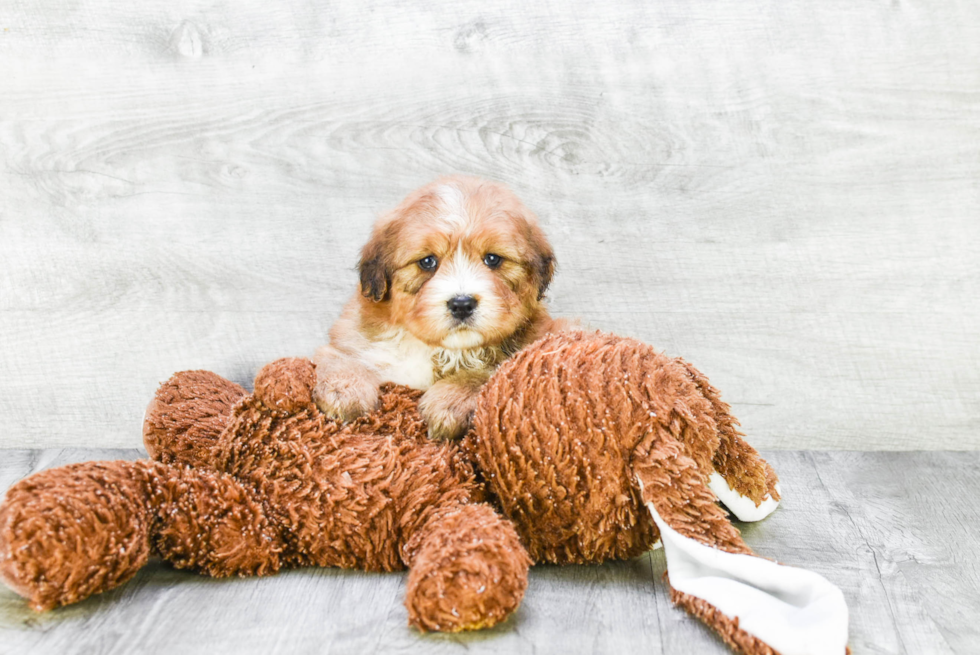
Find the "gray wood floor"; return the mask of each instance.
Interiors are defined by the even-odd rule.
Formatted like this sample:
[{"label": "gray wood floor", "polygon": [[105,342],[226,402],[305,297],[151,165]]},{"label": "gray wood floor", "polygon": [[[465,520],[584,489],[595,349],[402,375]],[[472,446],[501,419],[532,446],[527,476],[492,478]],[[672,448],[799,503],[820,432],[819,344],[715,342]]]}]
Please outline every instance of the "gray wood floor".
[{"label": "gray wood floor", "polygon": [[0,8],[0,447],[129,447],[155,386],[179,368],[208,368],[244,383],[271,358],[312,354],[354,287],[356,258],[374,216],[418,185],[451,171],[482,175],[508,182],[538,214],[557,251],[559,271],[550,294],[554,311],[658,345],[697,364],[722,389],[758,447],[794,449],[980,449],[980,3],[975,0],[737,0],[733,1],[647,0],[455,0],[448,2],[288,0],[87,0],[57,1],[3,0]]},{"label": "gray wood floor", "polygon": [[[700,655],[729,652],[705,629],[669,604],[661,578],[665,563],[660,550],[634,560],[589,567],[537,567],[532,570],[526,599],[514,618],[493,630],[465,635],[420,635],[407,627],[402,599],[404,576],[306,568],[263,579],[213,580],[173,570],[156,561],[125,587],[49,614],[35,614],[11,591],[0,587],[0,654],[153,654],[446,653],[578,653]],[[742,526],[747,541],[760,553],[819,572],[841,587],[851,610],[851,645],[857,655],[880,653],[915,655],[980,653],[980,452],[765,452],[780,474],[786,500],[773,516],[760,524]],[[136,458],[136,450],[0,450],[0,490],[32,471],[83,459]]]}]

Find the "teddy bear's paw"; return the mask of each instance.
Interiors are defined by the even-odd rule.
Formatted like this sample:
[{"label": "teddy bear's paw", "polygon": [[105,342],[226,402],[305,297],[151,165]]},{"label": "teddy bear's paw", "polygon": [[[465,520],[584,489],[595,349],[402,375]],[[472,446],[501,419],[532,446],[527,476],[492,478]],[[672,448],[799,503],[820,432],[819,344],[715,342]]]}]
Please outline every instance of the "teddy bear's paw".
[{"label": "teddy bear's paw", "polygon": [[267,407],[288,412],[299,412],[311,402],[316,378],[314,367],[311,361],[303,358],[282,358],[264,366],[256,376],[254,386],[255,397]]},{"label": "teddy bear's paw", "polygon": [[457,632],[489,628],[506,619],[519,604],[520,596],[507,589],[501,589],[500,579],[487,571],[471,571],[445,570],[432,573],[413,587],[411,596],[405,600],[412,602],[414,624],[423,631]]},{"label": "teddy bear's paw", "polygon": [[377,408],[378,404],[379,391],[378,386],[369,381],[346,379],[327,378],[318,380],[314,389],[314,399],[318,408],[328,417],[345,423],[370,412]]},{"label": "teddy bear's paw", "polygon": [[487,505],[478,504],[465,506],[442,513],[437,512],[420,537],[421,544],[411,564],[405,599],[410,623],[423,631],[454,632],[487,628],[502,622],[518,608],[526,589],[530,560],[511,524],[497,514]]}]

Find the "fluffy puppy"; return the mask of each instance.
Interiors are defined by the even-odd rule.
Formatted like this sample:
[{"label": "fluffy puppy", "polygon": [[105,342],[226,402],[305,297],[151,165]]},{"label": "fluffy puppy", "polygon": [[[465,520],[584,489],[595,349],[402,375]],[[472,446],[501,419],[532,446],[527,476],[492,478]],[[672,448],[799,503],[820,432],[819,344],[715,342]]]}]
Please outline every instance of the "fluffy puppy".
[{"label": "fluffy puppy", "polygon": [[440,179],[411,193],[393,210],[380,216],[360,256],[360,287],[329,332],[330,342],[316,352],[316,401],[323,413],[346,422],[377,407],[379,384],[392,381],[425,391],[419,407],[428,423],[430,437],[440,439],[458,436],[467,430],[479,388],[504,359],[547,332],[565,328],[565,322],[550,317],[541,301],[555,270],[555,257],[533,214],[505,186],[478,178],[455,176]]}]

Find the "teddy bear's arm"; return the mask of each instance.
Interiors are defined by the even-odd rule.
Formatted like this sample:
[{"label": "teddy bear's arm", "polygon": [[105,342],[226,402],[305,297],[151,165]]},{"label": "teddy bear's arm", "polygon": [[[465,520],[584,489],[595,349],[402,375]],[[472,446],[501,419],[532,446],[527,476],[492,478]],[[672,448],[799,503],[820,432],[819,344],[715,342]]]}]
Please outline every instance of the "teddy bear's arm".
[{"label": "teddy bear's arm", "polygon": [[164,463],[191,466],[212,466],[212,447],[216,444],[230,417],[234,404],[248,394],[242,387],[210,371],[193,370],[178,372],[160,386],[144,413],[143,434],[144,444],[151,458]]},{"label": "teddy bear's arm", "polygon": [[429,518],[404,547],[406,562],[410,567],[405,599],[410,623],[424,631],[431,630],[452,632],[490,627],[505,619],[519,606],[527,586],[527,575],[531,561],[513,526],[487,504],[463,504],[435,509]]}]

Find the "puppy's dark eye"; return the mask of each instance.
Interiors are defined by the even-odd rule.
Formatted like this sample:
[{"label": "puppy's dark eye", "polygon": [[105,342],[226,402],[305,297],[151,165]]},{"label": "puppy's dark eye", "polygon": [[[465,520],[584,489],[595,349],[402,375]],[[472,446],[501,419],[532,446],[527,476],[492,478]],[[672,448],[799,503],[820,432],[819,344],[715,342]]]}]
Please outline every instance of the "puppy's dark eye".
[{"label": "puppy's dark eye", "polygon": [[501,265],[503,261],[503,257],[493,253],[489,253],[484,256],[483,262],[486,266],[492,269],[496,269]]},{"label": "puppy's dark eye", "polygon": [[423,270],[428,271],[434,271],[438,264],[438,260],[434,255],[430,255],[422,259],[417,262],[419,267]]}]

